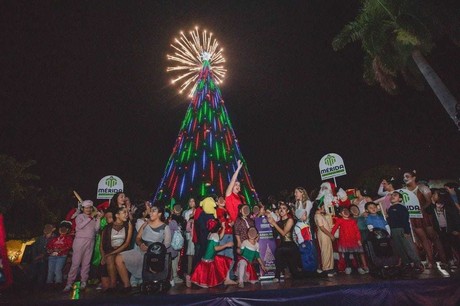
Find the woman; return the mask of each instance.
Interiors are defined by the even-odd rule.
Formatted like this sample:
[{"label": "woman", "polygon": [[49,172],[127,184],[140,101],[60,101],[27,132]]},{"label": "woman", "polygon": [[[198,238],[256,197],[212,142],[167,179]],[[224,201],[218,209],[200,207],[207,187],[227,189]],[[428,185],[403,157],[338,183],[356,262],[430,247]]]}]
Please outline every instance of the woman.
[{"label": "woman", "polygon": [[[109,202],[109,206],[101,207],[101,209],[105,209],[103,217],[100,221],[100,229],[96,236],[92,258],[91,263],[94,267],[99,267],[101,263],[102,256],[100,252],[101,248],[101,233],[105,228],[108,224],[112,223],[114,219],[113,212],[119,208],[125,205],[126,198],[124,192],[118,192],[113,195]],[[97,290],[102,290],[102,284],[98,285]]]},{"label": "woman", "polygon": [[[355,194],[356,198],[353,200],[352,204],[358,206],[359,209],[361,214],[365,213],[365,204],[372,201],[372,197],[371,199],[367,194],[367,192],[364,188],[360,187],[355,189]],[[366,213],[365,216],[367,216]]]},{"label": "woman", "polygon": [[422,184],[418,184],[415,170],[405,172],[403,178],[406,185],[406,189],[414,193],[417,197],[421,206],[422,218],[410,218],[411,225],[416,236],[426,252],[428,261],[426,268],[430,269],[435,266],[435,262],[432,245],[437,249],[442,263],[446,265],[446,257],[442,246],[438,236],[433,226],[433,223],[430,217],[425,210],[431,203],[431,190],[426,186]]},{"label": "woman", "polygon": [[123,252],[117,255],[115,261],[117,269],[124,286],[125,290],[130,290],[130,281],[128,275],[128,271],[135,277],[138,279],[142,278],[143,257],[148,248],[149,245],[155,242],[159,242],[164,244],[166,248],[169,248],[171,244],[171,232],[169,226],[164,223],[165,219],[164,212],[164,206],[157,201],[153,205],[151,208],[149,216],[150,216],[149,220],[140,228],[136,238],[136,244],[139,248]]},{"label": "woman", "polygon": [[250,209],[248,205],[244,204],[240,204],[238,211],[239,209],[238,217],[235,222],[234,225],[234,234],[236,239],[237,245],[237,251],[239,254],[239,250],[243,241],[248,239],[248,235],[247,233],[249,228],[251,227],[255,227],[254,220],[249,217],[250,213]]},{"label": "woman", "polygon": [[297,187],[294,192],[295,202],[295,210],[300,209],[305,209],[307,213],[307,217],[308,215],[309,217],[312,206],[312,202],[310,200],[306,190],[302,187]]},{"label": "woman", "polygon": [[133,227],[131,223],[128,219],[128,212],[126,207],[120,207],[113,211],[114,221],[106,226],[103,231],[101,237],[101,243],[100,250],[102,258],[101,259],[101,278],[102,288],[104,291],[116,287],[117,275],[115,264],[115,257],[121,252],[127,249],[130,243],[133,231]]},{"label": "woman", "polygon": [[276,268],[274,282],[279,282],[281,271],[289,267],[290,272],[295,278],[299,276],[301,270],[300,267],[300,254],[298,248],[293,239],[292,231],[294,226],[294,221],[291,215],[289,206],[282,201],[279,205],[279,210],[280,220],[277,222],[273,219],[271,215],[268,215],[268,220],[270,224],[275,230],[280,237],[281,242],[275,252],[275,262]]},{"label": "woman", "polygon": [[123,192],[119,192],[114,194],[109,203],[109,206],[107,210],[109,212],[111,212],[115,210],[119,207],[123,206],[127,207],[125,203],[127,198]]},{"label": "woman", "polygon": [[225,197],[226,208],[230,217],[232,222],[235,222],[238,216],[238,208],[240,204],[245,204],[244,199],[240,195],[241,188],[240,183],[237,179],[238,175],[242,168],[243,164],[241,160],[237,160],[237,167],[234,173],[226,190]]}]

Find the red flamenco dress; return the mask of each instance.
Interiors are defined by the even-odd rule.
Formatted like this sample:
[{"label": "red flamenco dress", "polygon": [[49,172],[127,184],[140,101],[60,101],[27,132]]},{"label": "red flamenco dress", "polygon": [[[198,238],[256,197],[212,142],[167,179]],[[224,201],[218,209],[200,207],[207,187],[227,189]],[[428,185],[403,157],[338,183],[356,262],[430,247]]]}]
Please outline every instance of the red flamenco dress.
[{"label": "red flamenco dress", "polygon": [[216,255],[215,247],[219,245],[219,235],[216,233],[211,233],[208,237],[208,242],[206,251],[200,262],[199,262],[191,276],[191,282],[201,287],[205,288],[214,287],[224,282],[226,278],[229,271],[232,259],[226,256]]}]

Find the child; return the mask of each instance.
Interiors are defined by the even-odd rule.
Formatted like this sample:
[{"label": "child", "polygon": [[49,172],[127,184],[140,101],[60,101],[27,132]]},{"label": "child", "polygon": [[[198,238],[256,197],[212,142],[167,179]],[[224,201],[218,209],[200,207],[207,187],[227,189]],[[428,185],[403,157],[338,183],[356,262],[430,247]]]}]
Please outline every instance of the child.
[{"label": "child", "polygon": [[317,264],[316,255],[316,250],[312,240],[312,236],[310,226],[307,221],[307,210],[302,208],[295,211],[296,218],[298,219],[294,229],[296,236],[296,241],[298,245],[301,257],[301,261],[303,270],[307,272],[312,272],[316,271]]},{"label": "child", "polygon": [[401,203],[402,197],[400,193],[395,190],[391,195],[391,202],[392,204],[388,210],[388,222],[391,229],[391,236],[394,248],[396,252],[402,260],[403,264],[408,265],[412,262],[415,266],[417,268],[423,271],[423,266],[411,240],[411,231],[409,219],[409,213],[406,207]]},{"label": "child", "polygon": [[46,247],[49,255],[48,260],[48,269],[47,284],[53,284],[54,281],[57,284],[61,284],[63,279],[62,275],[62,271],[67,259],[68,254],[72,248],[73,238],[70,233],[72,227],[72,223],[69,221],[62,221],[59,226],[59,236],[51,239],[48,243]]},{"label": "child", "polygon": [[[71,268],[68,274],[67,284],[63,291],[68,292],[70,291],[78,273],[78,268],[81,266],[80,274],[81,278],[81,282],[80,289],[85,290],[89,274],[90,263],[95,241],[95,236],[100,227],[100,219],[104,214],[101,212],[97,212],[93,206],[93,202],[90,200],[86,200],[82,202],[82,213],[75,218],[76,226],[76,232],[73,244],[73,252]],[[96,213],[94,218],[92,213]]]},{"label": "child", "polygon": [[334,270],[333,248],[332,243],[335,239],[333,234],[330,232],[332,227],[329,219],[324,216],[326,212],[324,206],[321,202],[315,202],[315,203],[311,211],[310,223],[313,227],[317,227],[316,232],[318,239],[321,257],[321,265],[322,265],[320,270],[326,273],[328,277],[332,277],[337,274]]},{"label": "child", "polygon": [[253,261],[257,260],[262,270],[266,272],[267,271],[262,260],[261,261],[259,250],[259,245],[257,241],[259,237],[256,227],[250,227],[248,230],[248,239],[243,241],[239,250],[240,255],[238,259],[237,266],[238,285],[240,288],[244,288],[244,282],[248,281],[253,284],[258,281],[257,273],[253,265]]},{"label": "child", "polygon": [[48,263],[46,247],[49,241],[55,237],[56,237],[55,230],[55,226],[50,224],[45,224],[43,231],[43,235],[39,237],[33,245],[32,250],[32,263],[30,269],[29,276],[31,280],[38,289],[44,286],[46,280],[47,274],[47,263]]},{"label": "child", "polygon": [[[221,226],[220,222],[216,219],[209,219],[206,224],[207,230],[209,231],[207,248],[200,262],[199,262],[191,276],[191,282],[201,287],[206,288],[213,287],[223,283],[226,285],[234,285],[238,284],[229,278],[229,271],[231,262],[231,258],[219,255],[216,255],[216,253],[226,248],[233,248],[233,242],[229,242],[224,245],[219,245],[219,241],[224,236],[225,225]],[[192,286],[187,280],[187,287]]]},{"label": "child", "polygon": [[392,233],[388,224],[382,215],[377,214],[377,207],[376,203],[372,202],[369,202],[365,204],[365,210],[368,214],[366,221],[367,228],[372,232],[374,228],[377,228],[384,229],[390,234]]},{"label": "child", "polygon": [[[352,272],[350,256],[351,252],[357,260],[359,253],[363,253],[363,249],[362,245],[360,232],[358,228],[357,223],[350,217],[350,213],[349,209],[343,207],[339,209],[339,213],[342,218],[337,218],[334,226],[331,232],[333,236],[337,230],[340,230],[338,241],[338,249],[339,253],[342,253],[345,259],[346,263],[345,273],[348,275]],[[359,267],[357,271],[361,274],[365,274],[366,272],[363,268]]]}]

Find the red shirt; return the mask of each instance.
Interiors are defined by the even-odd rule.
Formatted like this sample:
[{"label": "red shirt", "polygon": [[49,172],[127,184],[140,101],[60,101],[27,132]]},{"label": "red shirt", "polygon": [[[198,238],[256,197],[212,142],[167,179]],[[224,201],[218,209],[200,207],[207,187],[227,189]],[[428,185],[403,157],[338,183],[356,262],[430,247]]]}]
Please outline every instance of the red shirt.
[{"label": "red shirt", "polygon": [[61,235],[52,239],[48,242],[47,247],[46,247],[49,254],[56,252],[57,254],[53,256],[67,256],[69,252],[72,247],[73,241],[73,237],[68,234],[64,234],[66,235]]},{"label": "red shirt", "polygon": [[244,204],[244,201],[239,195],[232,192],[230,195],[225,198],[225,205],[229,215],[232,222],[235,222],[238,216],[238,207],[240,204]]},{"label": "red shirt", "polygon": [[226,209],[218,207],[217,206],[216,211],[217,217],[221,223],[221,224],[225,224],[225,230],[224,234],[233,234],[233,229],[231,225],[229,224],[231,221]]}]

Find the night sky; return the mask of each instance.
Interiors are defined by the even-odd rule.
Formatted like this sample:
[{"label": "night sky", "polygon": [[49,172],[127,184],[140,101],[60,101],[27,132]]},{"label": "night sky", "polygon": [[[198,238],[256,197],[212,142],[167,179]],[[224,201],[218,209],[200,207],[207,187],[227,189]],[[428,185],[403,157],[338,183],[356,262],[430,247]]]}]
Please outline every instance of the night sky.
[{"label": "night sky", "polygon": [[[211,31],[223,47],[228,71],[221,89],[234,129],[257,191],[262,198],[286,188],[305,186],[309,191],[321,184],[317,162],[326,153],[335,152],[343,157],[349,175],[338,178],[338,185],[350,187],[364,170],[382,164],[390,164],[417,170],[423,178],[457,178],[460,172],[460,134],[428,86],[422,93],[403,85],[398,96],[390,96],[378,87],[370,87],[362,80],[362,52],[358,44],[353,44],[338,52],[332,51],[332,38],[357,14],[359,1],[38,1],[11,1],[0,4],[0,153],[9,154],[21,161],[32,159],[38,161],[32,170],[41,177],[40,184],[76,189],[85,198],[95,199],[97,183],[106,174],[118,175],[124,180],[127,192],[148,194],[156,191],[188,105],[188,97],[177,95],[177,88],[170,85],[171,76],[166,73],[166,54],[171,52],[170,44],[180,30],[189,31],[196,25]],[[460,50],[447,40],[438,42],[428,60],[454,95],[460,99]]]}]

